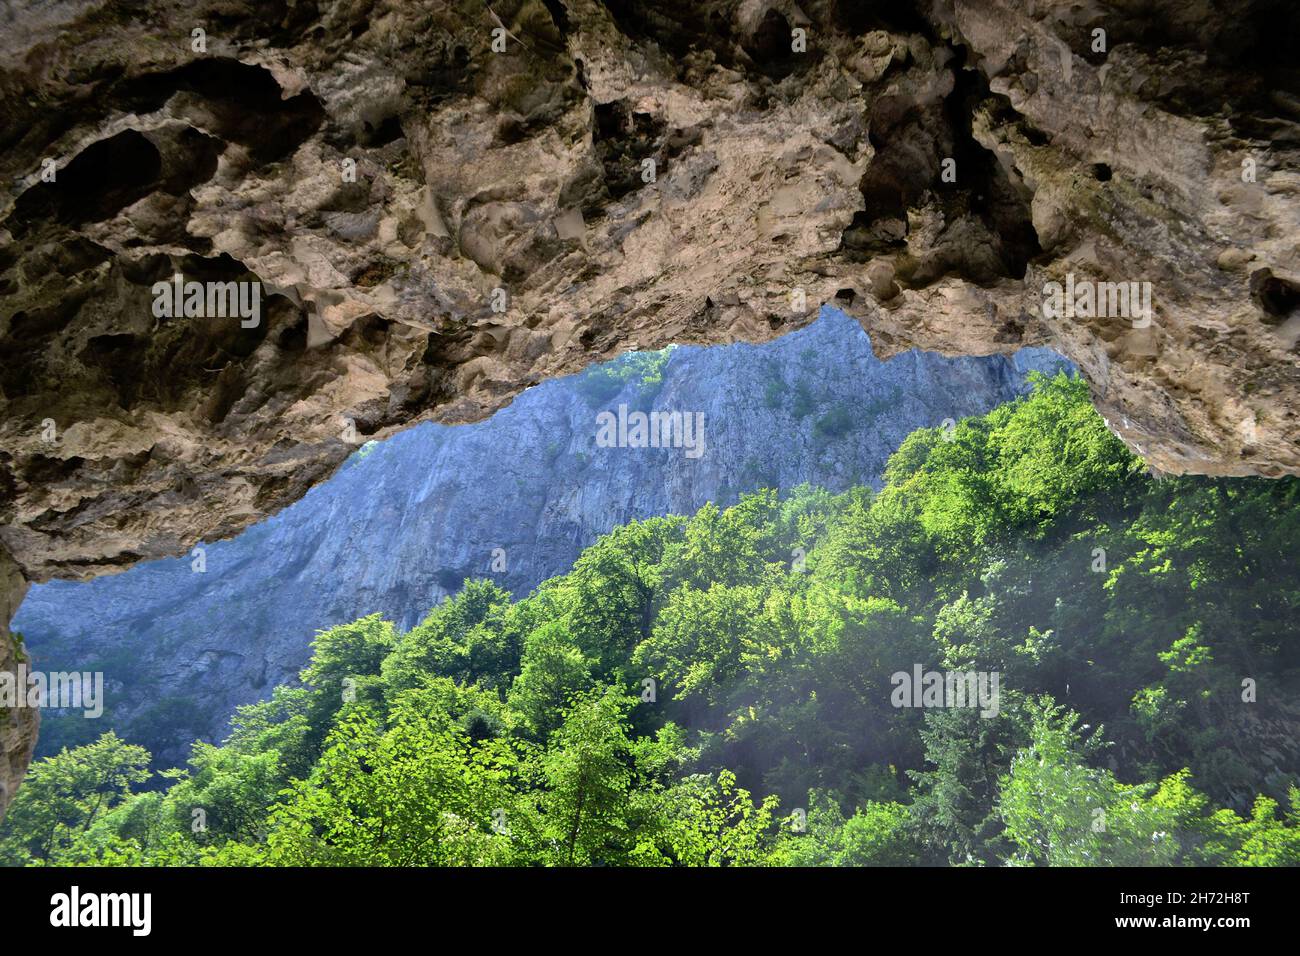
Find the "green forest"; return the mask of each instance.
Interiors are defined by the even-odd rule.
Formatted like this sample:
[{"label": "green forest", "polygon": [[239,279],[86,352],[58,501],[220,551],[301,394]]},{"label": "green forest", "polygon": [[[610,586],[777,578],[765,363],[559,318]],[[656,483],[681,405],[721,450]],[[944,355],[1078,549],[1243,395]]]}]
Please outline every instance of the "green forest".
[{"label": "green forest", "polygon": [[[149,752],[111,734],[34,763],[0,830],[0,863],[8,865],[630,866],[1013,865],[1297,865],[1300,855],[1300,643],[1292,632],[1300,593],[1300,482],[1155,476],[1109,432],[1079,378],[1035,376],[1032,393],[987,415],[911,434],[890,459],[880,492],[860,486],[838,495],[809,487],[749,494],[732,507],[632,522],[600,538],[564,573],[517,601],[490,580],[472,580],[405,634],[377,615],[319,633],[301,681],[238,711],[221,746],[195,742],[187,767],[154,772]],[[998,674],[999,702],[994,717],[968,706],[897,706],[891,674],[927,671]]]}]

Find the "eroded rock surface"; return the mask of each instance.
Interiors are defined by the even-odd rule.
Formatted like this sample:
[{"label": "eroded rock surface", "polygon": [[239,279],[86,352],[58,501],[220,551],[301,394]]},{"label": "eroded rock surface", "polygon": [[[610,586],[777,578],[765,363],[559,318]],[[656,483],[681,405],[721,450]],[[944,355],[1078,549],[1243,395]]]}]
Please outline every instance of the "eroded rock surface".
[{"label": "eroded rock surface", "polygon": [[[0,706],[0,816],[1,818],[25,774],[36,744],[40,712],[38,708]],[[14,562],[0,548],[0,615],[6,624],[16,611],[28,587]],[[23,648],[14,640],[7,627],[0,623],[0,672],[16,673],[18,664],[27,658]]]},{"label": "eroded rock surface", "polygon": [[[1296,424],[1300,283],[1300,92],[1293,46],[1300,10],[1288,0],[891,0],[874,3],[736,0],[465,0],[461,2],[14,2],[0,31],[0,504],[0,538],[28,580],[87,576],[232,533],[294,500],[333,471],[359,442],[423,419],[457,423],[484,418],[526,386],[636,346],[766,339],[807,323],[828,300],[857,315],[885,355],[910,346],[971,355],[1049,344],[1080,366],[1113,428],[1159,470],[1275,475],[1300,471]],[[1154,313],[1147,324],[1123,318],[1043,318],[1043,286],[1070,274],[1083,281],[1150,281]],[[151,286],[178,273],[195,282],[261,282],[262,320],[156,317]]]}]

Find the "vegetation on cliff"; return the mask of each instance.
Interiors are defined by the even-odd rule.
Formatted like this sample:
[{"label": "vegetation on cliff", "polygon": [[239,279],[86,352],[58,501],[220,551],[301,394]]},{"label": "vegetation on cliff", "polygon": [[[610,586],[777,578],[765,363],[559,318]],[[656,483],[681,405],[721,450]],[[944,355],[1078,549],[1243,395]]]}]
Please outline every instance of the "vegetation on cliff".
[{"label": "vegetation on cliff", "polygon": [[[1300,598],[1300,485],[1293,480],[1154,478],[1105,428],[1079,379],[1037,377],[1033,394],[980,417],[910,435],[890,461],[882,491],[752,493],[733,507],[631,522],[586,548],[571,570],[518,601],[490,581],[473,580],[405,634],[376,615],[320,633],[300,683],[239,711],[222,746],[195,743],[188,766],[149,781],[148,753],[112,735],[35,763],[0,832],[0,863],[15,864],[497,865],[1300,864],[1300,763],[1294,714],[1300,649],[1291,632]],[[895,676],[915,671],[998,675],[996,716],[968,706],[896,707]]]}]

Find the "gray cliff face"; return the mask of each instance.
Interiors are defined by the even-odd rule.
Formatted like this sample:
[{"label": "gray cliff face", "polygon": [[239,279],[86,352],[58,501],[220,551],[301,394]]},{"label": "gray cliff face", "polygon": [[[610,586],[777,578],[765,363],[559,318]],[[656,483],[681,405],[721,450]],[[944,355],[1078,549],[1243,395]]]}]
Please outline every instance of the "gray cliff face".
[{"label": "gray cliff face", "polygon": [[[378,611],[408,629],[467,577],[493,577],[517,595],[567,569],[582,548],[613,527],[638,517],[695,511],[706,502],[732,503],[743,491],[811,482],[837,491],[855,483],[876,483],[888,456],[911,430],[986,411],[1021,392],[1029,369],[1053,369],[1064,361],[1048,350],[1026,349],[1011,357],[949,358],[914,351],[880,362],[857,322],[829,309],[816,324],[768,344],[672,349],[656,392],[633,380],[612,396],[595,390],[590,374],[546,383],[528,390],[487,422],[458,426],[425,424],[363,449],[330,482],[311,489],[300,502],[231,540],[212,543],[199,554],[138,565],[123,573],[82,583],[58,581],[33,587],[14,620],[38,666],[48,670],[104,670],[108,713],[78,732],[94,736],[112,726],[165,761],[181,761],[192,738],[218,739],[234,706],[266,697],[276,684],[291,681],[306,662],[314,632]],[[704,452],[693,459],[684,448],[597,447],[597,415],[620,406],[704,415]],[[50,729],[41,736],[44,751],[68,738]]]}]

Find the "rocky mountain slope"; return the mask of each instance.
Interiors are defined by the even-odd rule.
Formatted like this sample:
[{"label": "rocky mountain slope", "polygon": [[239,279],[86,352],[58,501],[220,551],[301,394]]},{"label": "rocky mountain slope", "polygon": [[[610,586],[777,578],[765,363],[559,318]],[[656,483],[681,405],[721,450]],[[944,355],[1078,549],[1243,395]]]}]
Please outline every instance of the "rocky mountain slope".
[{"label": "rocky mountain slope", "polygon": [[[23,582],[89,577],[233,534],[298,499],[364,442],[420,421],[477,422],[526,388],[636,347],[765,340],[812,321],[819,303],[838,302],[864,324],[883,355],[918,346],[951,354],[987,354],[1046,344],[1075,361],[1113,430],[1162,471],[1273,475],[1300,472],[1300,248],[1300,75],[1293,50],[1300,10],[1291,0],[605,0],[310,0],[288,4],[240,0],[14,0],[0,17],[0,379],[0,548],[20,571],[0,604],[14,604]],[[178,273],[193,281],[258,283],[264,294],[261,322],[157,316],[151,308],[151,286]],[[1070,278],[1151,283],[1152,321],[1044,312],[1044,286]]]},{"label": "rocky mountain slope", "polygon": [[[484,423],[461,426],[422,425],[364,449],[329,482],[311,490],[302,501],[231,540],[202,546],[203,574],[194,570],[196,556],[152,562],[86,583],[57,582],[34,586],[13,622],[42,666],[50,670],[104,669],[111,716],[86,722],[97,735],[108,722],[168,760],[180,760],[193,736],[217,737],[234,705],[258,699],[304,666],[314,630],[379,611],[408,629],[468,576],[493,577],[518,594],[563,570],[599,534],[638,516],[694,512],[707,501],[732,502],[741,491],[811,482],[836,490],[877,479],[889,454],[909,431],[984,411],[1016,395],[1029,368],[1053,369],[1063,361],[1047,350],[1027,349],[1010,358],[952,359],[912,351],[881,362],[856,321],[829,309],[818,323],[766,345],[673,349],[661,369],[662,383],[618,382],[593,373],[538,385]],[[690,458],[684,448],[597,447],[597,415],[619,407],[704,415],[704,453]],[[47,748],[64,739],[49,727]]]}]

